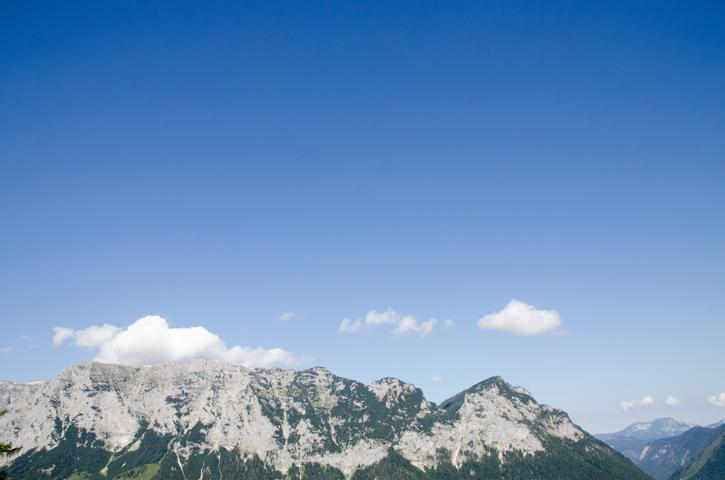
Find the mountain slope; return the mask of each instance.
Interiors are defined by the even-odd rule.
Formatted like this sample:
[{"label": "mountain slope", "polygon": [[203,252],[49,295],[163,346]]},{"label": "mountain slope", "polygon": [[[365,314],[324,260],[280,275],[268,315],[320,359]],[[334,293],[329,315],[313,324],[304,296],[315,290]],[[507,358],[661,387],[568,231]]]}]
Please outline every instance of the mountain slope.
[{"label": "mountain slope", "polygon": [[269,479],[423,479],[434,478],[643,479],[648,477],[620,455],[573,424],[564,412],[537,403],[527,391],[494,376],[438,405],[426,401],[420,388],[388,377],[368,385],[336,376],[321,367],[298,372],[273,369],[248,370],[242,367],[203,360],[187,363],[134,368],[92,363],[68,368],[52,381],[33,384],[0,383],[0,406],[11,412],[0,420],[0,432],[10,432],[10,440],[25,452],[8,466],[12,477],[110,479],[141,477],[169,480],[238,478]]},{"label": "mountain slope", "polygon": [[666,480],[675,472],[687,465],[703,452],[714,439],[720,434],[721,430],[725,430],[725,426],[718,429],[702,427],[694,427],[679,435],[672,437],[655,440],[645,446],[637,462],[641,468],[658,480]]},{"label": "mountain slope", "polygon": [[686,467],[674,474],[671,478],[679,480],[720,480],[725,478],[725,425],[717,429],[718,434],[697,458]]},{"label": "mountain slope", "polygon": [[608,436],[637,438],[644,439],[656,439],[668,437],[680,434],[694,426],[694,425],[679,421],[671,417],[663,417],[647,422],[636,422],[630,425],[621,431],[611,434],[603,434]]},{"label": "mountain slope", "polygon": [[725,425],[725,419],[723,419],[719,421],[709,425],[706,426],[709,428],[717,428],[723,425]]},{"label": "mountain slope", "polygon": [[678,435],[693,427],[693,425],[681,422],[671,417],[656,419],[650,422],[640,422],[634,423],[621,431],[613,433],[594,435],[599,439],[603,441],[619,452],[627,457],[634,462],[638,462],[641,454],[647,444],[654,440]]}]

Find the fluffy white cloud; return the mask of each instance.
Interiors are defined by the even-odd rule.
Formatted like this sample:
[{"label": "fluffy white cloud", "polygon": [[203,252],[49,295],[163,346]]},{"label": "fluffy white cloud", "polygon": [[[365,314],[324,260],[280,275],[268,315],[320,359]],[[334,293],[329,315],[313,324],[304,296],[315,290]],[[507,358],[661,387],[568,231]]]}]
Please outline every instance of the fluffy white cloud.
[{"label": "fluffy white cloud", "polygon": [[204,357],[249,367],[291,366],[296,364],[297,360],[292,353],[278,348],[267,349],[236,346],[228,348],[219,336],[200,326],[181,328],[171,327],[164,318],[157,316],[145,316],[123,329],[111,325],[93,326],[77,331],[59,326],[54,329],[53,344],[58,346],[70,339],[74,345],[99,350],[94,361],[126,365],[142,365],[183,361],[199,357]]},{"label": "fluffy white cloud", "polygon": [[100,326],[91,326],[83,330],[74,331],[73,335],[74,343],[78,346],[92,348],[101,346],[112,339],[121,329],[112,325],[106,324]]},{"label": "fluffy white cloud", "polygon": [[390,307],[381,313],[376,310],[372,310],[367,313],[365,317],[365,324],[371,326],[375,326],[379,325],[396,323],[399,317],[397,313]]},{"label": "fluffy white cloud", "polygon": [[399,322],[394,331],[399,334],[417,333],[424,337],[431,333],[437,321],[436,319],[431,319],[421,323],[419,323],[415,317],[411,315],[405,315]]},{"label": "fluffy white cloud", "polygon": [[717,395],[708,396],[707,401],[712,405],[718,407],[725,408],[725,392],[722,392]]},{"label": "fluffy white cloud", "polygon": [[74,334],[74,330],[70,328],[62,327],[53,327],[54,334],[52,338],[52,342],[53,346],[59,346],[64,343],[66,339],[72,338]]},{"label": "fluffy white cloud", "polygon": [[344,318],[341,322],[338,328],[338,333],[357,333],[361,330],[362,322],[358,319],[354,321],[348,318]]},{"label": "fluffy white cloud", "polygon": [[441,383],[442,382],[442,378],[438,375],[433,375],[431,379],[431,382],[435,384]]},{"label": "fluffy white cloud", "polygon": [[651,406],[655,404],[655,401],[653,397],[649,395],[646,395],[639,400],[624,401],[620,403],[620,407],[625,413],[631,411],[636,408],[641,407]]},{"label": "fluffy white cloud", "polygon": [[443,326],[443,330],[448,330],[454,327],[454,322],[452,319],[448,319],[444,321]]},{"label": "fluffy white cloud", "polygon": [[555,310],[539,310],[532,306],[515,299],[509,302],[503,309],[498,312],[488,314],[480,318],[477,322],[477,326],[482,329],[498,330],[519,335],[536,335],[544,333],[557,331],[562,323],[560,316]]},{"label": "fluffy white cloud", "polygon": [[294,312],[286,311],[288,312],[282,312],[278,318],[282,321],[291,321],[296,319],[298,315]]},{"label": "fluffy white cloud", "polygon": [[664,402],[666,406],[670,407],[674,407],[679,406],[682,402],[681,400],[671,395],[669,395],[665,400]]}]

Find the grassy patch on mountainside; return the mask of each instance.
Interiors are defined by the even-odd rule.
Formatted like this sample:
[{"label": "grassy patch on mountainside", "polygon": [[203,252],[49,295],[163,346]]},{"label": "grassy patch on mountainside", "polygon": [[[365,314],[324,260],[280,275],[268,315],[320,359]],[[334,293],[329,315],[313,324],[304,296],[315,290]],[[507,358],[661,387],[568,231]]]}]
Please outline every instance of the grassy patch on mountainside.
[{"label": "grassy patch on mountainside", "polygon": [[149,464],[137,467],[136,467],[128,471],[117,476],[113,477],[113,480],[149,480],[153,479],[155,475],[159,472],[160,468],[160,464]]}]

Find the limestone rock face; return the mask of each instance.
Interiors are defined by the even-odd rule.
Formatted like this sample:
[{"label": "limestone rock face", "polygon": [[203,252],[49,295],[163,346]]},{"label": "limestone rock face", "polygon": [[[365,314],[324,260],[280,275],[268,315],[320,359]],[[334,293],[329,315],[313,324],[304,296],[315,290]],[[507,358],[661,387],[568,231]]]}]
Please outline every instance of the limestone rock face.
[{"label": "limestone rock face", "polygon": [[106,476],[154,464],[160,478],[223,478],[223,469],[247,468],[252,458],[269,478],[304,478],[304,468],[339,473],[345,477],[384,461],[393,452],[417,471],[434,470],[444,464],[455,471],[472,462],[495,461],[504,466],[511,457],[518,462],[544,458],[562,446],[619,460],[623,459],[571,422],[564,412],[537,403],[525,389],[509,385],[499,377],[490,378],[438,405],[426,400],[420,388],[393,378],[384,378],[369,385],[336,376],[320,367],[307,370],[253,369],[201,359],[189,363],[133,367],[93,363],[69,367],[53,380],[26,384],[0,382],[0,407],[9,411],[0,421],[0,432],[8,432],[10,438],[1,438],[23,448],[20,458],[3,460],[21,473],[40,472],[51,478],[62,478],[70,472]]}]

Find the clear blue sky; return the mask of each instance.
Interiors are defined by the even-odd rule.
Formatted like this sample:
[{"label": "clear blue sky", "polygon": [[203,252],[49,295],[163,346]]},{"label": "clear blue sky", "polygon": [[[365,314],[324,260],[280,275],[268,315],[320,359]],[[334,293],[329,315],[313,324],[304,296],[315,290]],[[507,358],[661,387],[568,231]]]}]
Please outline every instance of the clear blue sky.
[{"label": "clear blue sky", "polygon": [[[3,1],[0,12],[0,349],[0,379],[23,380],[52,377],[65,366],[94,358],[94,351],[70,345],[52,347],[53,326],[82,328],[107,323],[123,328],[145,314],[161,314],[175,327],[202,325],[231,345],[279,347],[341,375],[365,381],[392,375],[417,384],[436,402],[496,373],[531,390],[538,399],[569,411],[575,421],[595,432],[617,429],[633,421],[667,414],[698,423],[725,417],[725,412],[704,399],[725,390],[725,7],[722,2],[63,2]],[[476,328],[476,320],[515,299],[560,313],[567,335],[522,336]],[[387,308],[440,322],[430,335],[395,335],[390,328],[366,329],[357,334],[338,334],[340,320]],[[618,404],[650,394],[657,404],[623,413]],[[667,394],[684,401],[677,409],[662,405]],[[279,321],[282,311],[296,312],[296,320]],[[441,321],[451,318],[456,327],[442,332]]]}]

